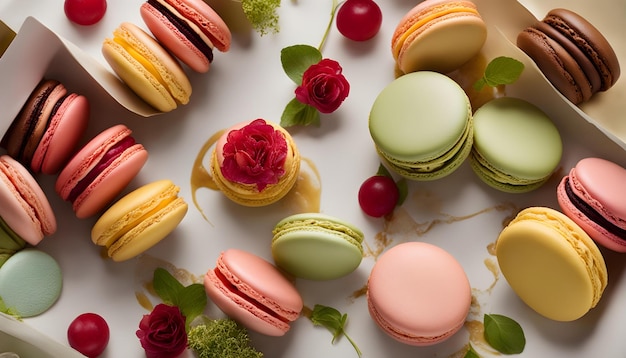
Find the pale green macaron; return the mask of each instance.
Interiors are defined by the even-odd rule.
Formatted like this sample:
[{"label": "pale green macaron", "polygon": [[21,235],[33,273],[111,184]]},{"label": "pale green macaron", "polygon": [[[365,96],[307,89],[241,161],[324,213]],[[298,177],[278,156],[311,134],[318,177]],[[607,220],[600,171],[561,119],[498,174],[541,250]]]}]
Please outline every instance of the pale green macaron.
[{"label": "pale green macaron", "polygon": [[362,242],[365,234],[353,225],[337,218],[318,213],[303,213],[287,217],[277,223],[273,231],[271,250],[276,265],[288,273],[296,277],[312,280],[329,280],[339,278],[352,272],[360,265],[363,255]]},{"label": "pale green macaron", "polygon": [[560,134],[557,128],[550,118],[540,109],[534,105],[524,100],[510,97],[501,97],[488,102],[479,108],[474,115],[474,143],[470,158],[472,168],[479,178],[492,187],[504,192],[515,193],[522,193],[534,190],[543,185],[550,177],[560,162],[562,155],[562,142]]},{"label": "pale green macaron", "polygon": [[461,87],[448,76],[436,72],[421,71],[407,74],[395,79],[382,90],[373,103],[369,116],[369,131],[379,154],[393,170],[407,179],[418,180],[435,180],[449,175],[460,166],[469,155],[473,138],[472,112],[469,99]]},{"label": "pale green macaron", "polygon": [[41,314],[51,307],[60,297],[62,286],[62,275],[61,268],[53,257],[42,251],[32,248],[25,248],[12,255],[0,269],[0,295],[6,307],[14,311],[21,317],[31,317]]}]

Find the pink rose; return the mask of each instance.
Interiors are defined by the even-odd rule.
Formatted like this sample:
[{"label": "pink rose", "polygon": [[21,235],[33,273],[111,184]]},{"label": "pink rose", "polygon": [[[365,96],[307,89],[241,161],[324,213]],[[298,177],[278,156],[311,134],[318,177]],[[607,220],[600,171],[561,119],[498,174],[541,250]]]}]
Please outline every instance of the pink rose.
[{"label": "pink rose", "polygon": [[223,147],[224,162],[221,169],[224,176],[228,180],[244,184],[256,184],[258,190],[262,191],[268,184],[276,184],[285,172],[285,162],[288,150],[287,142],[283,133],[261,119],[256,119],[242,128],[230,131],[227,136],[227,141]]},{"label": "pink rose", "polygon": [[185,319],[178,307],[161,304],[157,304],[149,315],[144,315],[139,324],[139,329],[136,334],[148,358],[171,358],[179,356],[187,347],[187,334],[185,328]]},{"label": "pink rose", "polygon": [[312,65],[304,72],[301,85],[296,88],[295,95],[299,102],[315,107],[320,113],[330,113],[334,111],[338,108],[348,95],[350,87],[348,82],[342,74],[342,69],[338,62],[330,59],[322,59],[319,63]]}]

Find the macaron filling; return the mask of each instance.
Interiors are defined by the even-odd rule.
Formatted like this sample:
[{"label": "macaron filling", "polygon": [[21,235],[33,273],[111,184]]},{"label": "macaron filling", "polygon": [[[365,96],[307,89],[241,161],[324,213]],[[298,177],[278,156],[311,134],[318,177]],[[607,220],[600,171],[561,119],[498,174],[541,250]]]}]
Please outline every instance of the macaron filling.
[{"label": "macaron filling", "polygon": [[626,230],[616,225],[601,214],[575,193],[571,186],[570,179],[566,177],[564,179],[564,184],[565,192],[568,198],[578,211],[579,211],[592,221],[606,230],[610,233],[626,241]]},{"label": "macaron filling", "polygon": [[163,4],[158,0],[149,0],[146,2],[158,11],[180,31],[208,60],[209,62],[213,62],[213,52],[211,46],[204,40],[200,36],[197,31],[191,28],[188,22],[183,19],[179,16],[173,13],[171,9]]},{"label": "macaron filling", "polygon": [[79,181],[69,194],[67,200],[73,203],[79,195],[107,168],[128,149],[135,145],[136,143],[135,139],[131,136],[127,136],[111,147],[103,156],[100,160],[87,174],[84,178]]},{"label": "macaron filling", "polygon": [[167,83],[160,74],[158,70],[154,66],[151,62],[134,49],[132,45],[123,38],[119,36],[115,35],[113,41],[123,47],[125,51],[126,51],[136,60],[151,74],[155,77],[160,84],[166,88],[170,88]]},{"label": "macaron filling", "polygon": [[[272,310],[267,306],[261,303],[253,297],[238,289],[236,285],[232,282],[230,278],[223,273],[220,269],[218,265],[213,271],[216,277],[221,283],[223,288],[227,289],[230,293],[236,295],[240,297],[245,301],[253,305],[260,310],[264,312],[282,322],[289,324],[292,319],[282,316],[279,313]],[[295,315],[297,316],[297,312]]]}]

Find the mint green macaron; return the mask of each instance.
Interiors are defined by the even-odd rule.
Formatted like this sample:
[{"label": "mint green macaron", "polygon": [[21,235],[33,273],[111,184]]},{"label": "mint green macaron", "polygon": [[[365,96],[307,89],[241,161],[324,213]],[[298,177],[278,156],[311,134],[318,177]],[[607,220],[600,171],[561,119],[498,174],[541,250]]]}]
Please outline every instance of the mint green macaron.
[{"label": "mint green macaron", "polygon": [[24,318],[39,315],[51,307],[60,297],[62,286],[62,275],[60,267],[55,259],[45,252],[32,248],[25,248],[12,255],[0,269],[0,295],[6,306]]},{"label": "mint green macaron", "polygon": [[447,176],[457,169],[469,155],[473,138],[472,111],[469,99],[461,87],[448,76],[436,72],[421,71],[407,74],[395,79],[382,90],[373,103],[369,116],[369,131],[379,154],[395,172],[408,179],[425,181],[438,179]]},{"label": "mint green macaron", "polygon": [[525,193],[536,189],[543,185],[550,177],[559,164],[562,156],[563,146],[560,134],[557,128],[550,118],[540,109],[534,105],[522,99],[509,97],[502,97],[490,101],[479,108],[474,115],[474,143],[470,158],[471,167],[478,177],[490,186],[504,192],[513,193]]},{"label": "mint green macaron", "polygon": [[337,218],[318,213],[304,213],[286,217],[275,225],[271,249],[275,264],[288,273],[296,277],[312,280],[327,280],[336,279],[351,273],[360,265],[363,255],[362,242],[365,234],[353,225]]}]

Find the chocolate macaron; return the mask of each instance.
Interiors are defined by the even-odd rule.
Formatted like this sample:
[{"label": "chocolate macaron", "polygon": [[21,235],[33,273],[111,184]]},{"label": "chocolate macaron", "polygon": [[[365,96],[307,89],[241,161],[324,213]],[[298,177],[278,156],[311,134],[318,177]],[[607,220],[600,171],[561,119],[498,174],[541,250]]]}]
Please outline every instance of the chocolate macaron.
[{"label": "chocolate macaron", "polygon": [[618,59],[613,49],[608,41],[599,30],[583,17],[570,10],[560,8],[551,10],[542,20],[523,30],[517,37],[517,45],[522,50],[532,59],[550,82],[572,103],[577,104],[587,101],[597,92],[607,90],[613,86],[619,77],[620,73],[620,67]]}]

